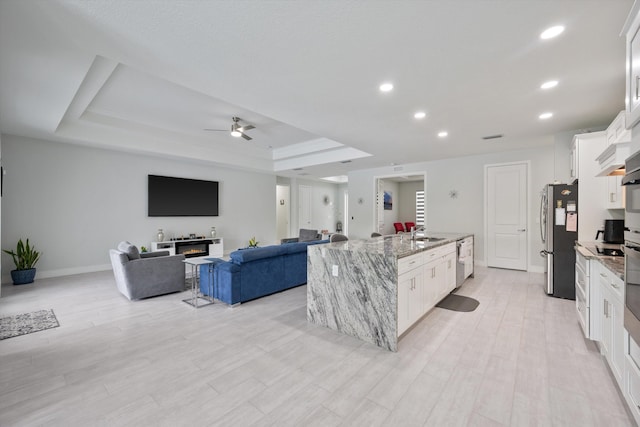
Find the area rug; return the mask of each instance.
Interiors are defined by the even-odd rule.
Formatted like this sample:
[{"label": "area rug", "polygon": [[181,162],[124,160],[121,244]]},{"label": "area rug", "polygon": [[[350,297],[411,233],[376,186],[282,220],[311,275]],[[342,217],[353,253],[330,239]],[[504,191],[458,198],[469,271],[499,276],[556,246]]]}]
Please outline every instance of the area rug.
[{"label": "area rug", "polygon": [[470,312],[475,310],[479,306],[479,301],[472,298],[451,293],[435,306],[438,307],[450,310],[461,312]]},{"label": "area rug", "polygon": [[47,310],[41,310],[28,313],[4,317],[0,318],[0,340],[27,334],[57,327],[60,325],[52,309]]}]

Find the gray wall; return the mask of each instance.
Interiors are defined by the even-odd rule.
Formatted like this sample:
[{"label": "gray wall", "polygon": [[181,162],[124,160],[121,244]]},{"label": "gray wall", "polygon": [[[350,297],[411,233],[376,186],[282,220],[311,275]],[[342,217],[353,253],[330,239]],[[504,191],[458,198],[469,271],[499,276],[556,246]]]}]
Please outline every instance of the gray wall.
[{"label": "gray wall", "polygon": [[[349,193],[350,237],[363,238],[368,236],[373,225],[375,196],[374,177],[398,175],[400,173],[427,172],[425,193],[426,205],[427,229],[432,231],[451,232],[469,232],[475,235],[476,250],[475,254],[476,262],[486,264],[485,252],[484,217],[484,165],[521,161],[530,161],[531,168],[529,188],[528,220],[529,258],[529,271],[544,271],[543,259],[537,255],[542,248],[538,230],[539,192],[545,184],[554,181],[555,159],[553,141],[551,137],[543,147],[530,150],[521,150],[411,164],[402,166],[402,171],[398,171],[398,166],[356,171],[349,174]],[[448,193],[452,190],[456,190],[458,194],[457,198],[451,198]],[[561,160],[568,168],[568,161]],[[363,202],[358,204],[360,197]]]},{"label": "gray wall", "polygon": [[[226,252],[245,246],[252,235],[264,245],[274,243],[276,236],[275,217],[276,179],[274,175],[235,170],[176,160],[124,153],[7,135],[2,135],[2,161],[6,172],[1,212],[4,232],[1,237],[2,248],[14,247],[18,239],[28,237],[44,253],[38,265],[38,278],[110,269],[108,250],[122,240],[129,240],[135,244],[149,246],[159,227],[168,235],[208,234],[211,226],[216,226],[218,235],[224,238]],[[153,218],[147,217],[147,174],[154,174],[220,181],[220,217],[191,217]],[[3,282],[9,281],[8,274],[14,267],[10,257],[2,254]]]}]

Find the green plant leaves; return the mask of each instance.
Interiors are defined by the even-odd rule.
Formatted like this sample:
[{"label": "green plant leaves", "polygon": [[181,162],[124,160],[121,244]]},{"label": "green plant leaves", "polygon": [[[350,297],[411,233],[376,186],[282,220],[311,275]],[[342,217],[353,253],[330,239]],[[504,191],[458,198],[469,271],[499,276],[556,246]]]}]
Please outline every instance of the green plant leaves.
[{"label": "green plant leaves", "polygon": [[35,246],[30,246],[29,239],[27,238],[25,243],[20,239],[17,244],[16,250],[4,250],[2,251],[12,256],[15,265],[17,270],[24,270],[33,268],[39,259],[41,254],[37,251],[36,252]]}]

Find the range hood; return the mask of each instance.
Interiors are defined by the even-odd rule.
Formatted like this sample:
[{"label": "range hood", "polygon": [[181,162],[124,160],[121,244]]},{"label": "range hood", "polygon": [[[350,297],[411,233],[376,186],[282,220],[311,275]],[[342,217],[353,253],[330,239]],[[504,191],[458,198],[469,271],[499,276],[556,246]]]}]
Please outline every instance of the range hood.
[{"label": "range hood", "polygon": [[600,165],[601,171],[595,176],[599,177],[613,175],[619,175],[624,174],[625,160],[630,154],[630,144],[628,141],[623,143],[618,143],[610,144],[596,159]]}]

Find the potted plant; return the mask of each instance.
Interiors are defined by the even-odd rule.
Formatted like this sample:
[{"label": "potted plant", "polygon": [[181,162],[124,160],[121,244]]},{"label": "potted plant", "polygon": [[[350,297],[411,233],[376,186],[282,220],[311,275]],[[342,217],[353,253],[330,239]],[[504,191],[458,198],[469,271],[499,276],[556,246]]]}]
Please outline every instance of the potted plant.
[{"label": "potted plant", "polygon": [[259,243],[254,236],[249,241],[249,248],[257,248]]},{"label": "potted plant", "polygon": [[36,251],[35,246],[30,246],[28,238],[25,245],[21,238],[18,243],[15,251],[11,250],[2,250],[6,253],[12,256],[16,269],[11,271],[11,275],[14,285],[33,283],[35,277],[36,271],[35,265],[40,257],[40,253]]}]

